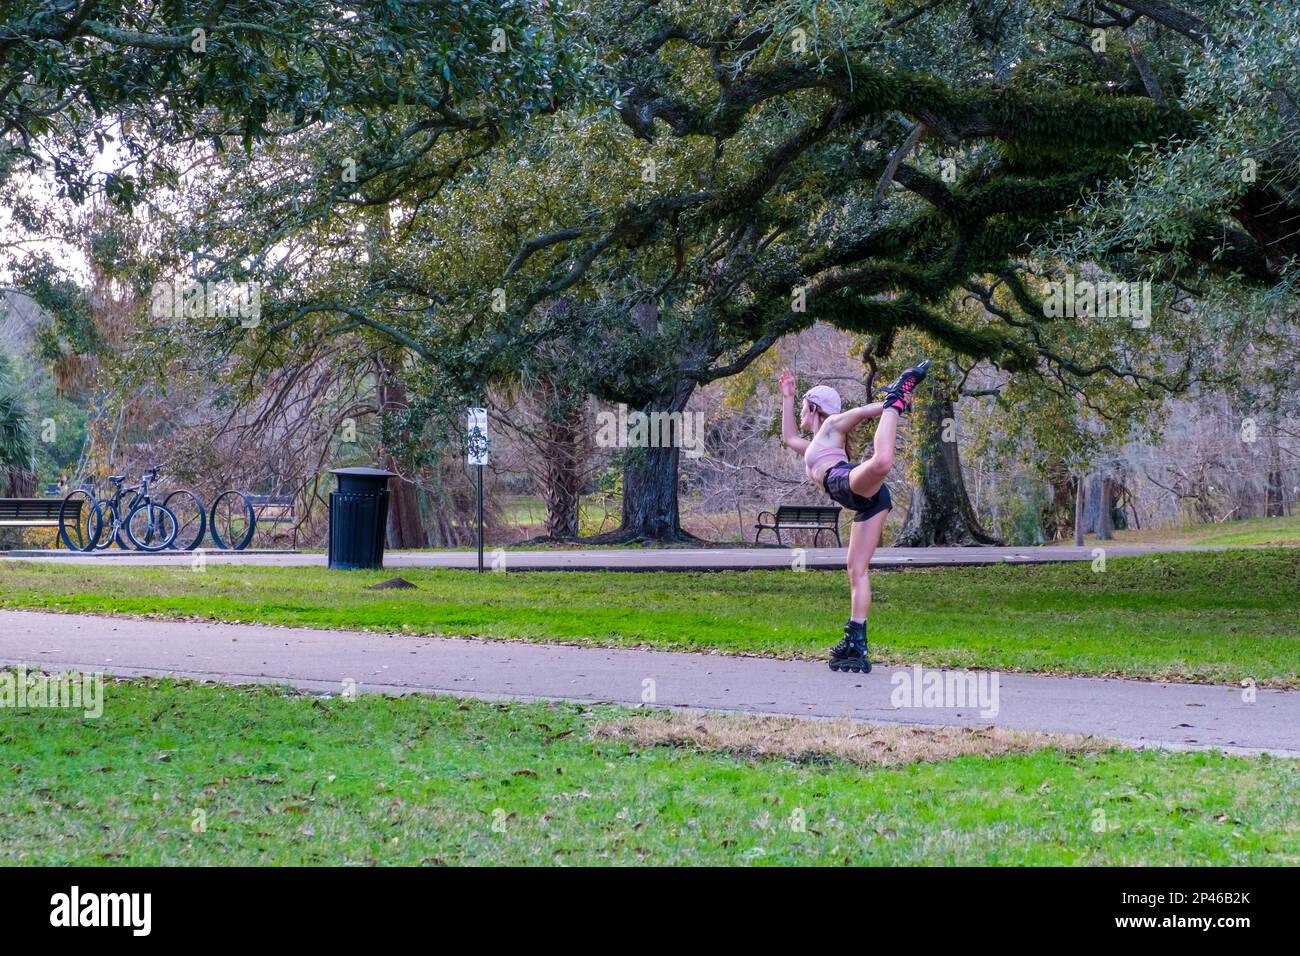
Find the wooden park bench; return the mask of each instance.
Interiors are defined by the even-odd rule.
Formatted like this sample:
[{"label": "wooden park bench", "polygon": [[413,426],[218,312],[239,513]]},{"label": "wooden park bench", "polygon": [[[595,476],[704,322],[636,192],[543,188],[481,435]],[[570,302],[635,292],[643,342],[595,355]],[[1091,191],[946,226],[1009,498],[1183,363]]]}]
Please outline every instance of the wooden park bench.
[{"label": "wooden park bench", "polygon": [[841,508],[837,505],[832,506],[816,505],[780,505],[775,515],[766,511],[759,513],[754,545],[759,544],[759,537],[763,530],[774,530],[778,546],[782,546],[781,534],[782,530],[814,530],[813,546],[816,546],[821,531],[828,531],[835,536],[837,547],[841,545],[839,530]]},{"label": "wooden park bench", "polygon": [[[22,528],[47,527],[58,528],[60,523],[60,510],[63,503],[62,498],[0,498],[0,527],[18,527]],[[79,521],[82,500],[74,498],[69,504],[69,518],[71,522]],[[60,546],[60,536],[56,535],[56,547]]]},{"label": "wooden park bench", "polygon": [[282,497],[259,495],[249,495],[248,499],[254,510],[257,522],[281,523],[294,521],[295,517],[294,499],[288,496]]}]

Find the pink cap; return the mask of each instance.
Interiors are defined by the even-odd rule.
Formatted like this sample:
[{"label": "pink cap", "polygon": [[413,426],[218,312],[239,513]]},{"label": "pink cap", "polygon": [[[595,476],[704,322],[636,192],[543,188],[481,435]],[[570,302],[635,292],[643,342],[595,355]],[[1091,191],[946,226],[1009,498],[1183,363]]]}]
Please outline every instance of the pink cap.
[{"label": "pink cap", "polygon": [[841,410],[842,406],[840,395],[834,388],[824,385],[817,385],[808,390],[803,398],[817,405],[825,414],[830,415],[838,414]]}]

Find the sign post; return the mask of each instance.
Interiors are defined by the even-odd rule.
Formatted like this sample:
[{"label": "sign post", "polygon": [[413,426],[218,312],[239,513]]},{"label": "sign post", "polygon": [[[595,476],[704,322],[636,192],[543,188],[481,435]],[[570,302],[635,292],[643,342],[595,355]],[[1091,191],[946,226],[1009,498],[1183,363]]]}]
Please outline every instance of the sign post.
[{"label": "sign post", "polygon": [[484,533],[483,528],[483,468],[489,459],[489,446],[487,412],[486,408],[470,408],[468,412],[467,429],[467,441],[468,463],[475,466],[477,470],[477,530],[478,552],[478,572],[483,572]]}]

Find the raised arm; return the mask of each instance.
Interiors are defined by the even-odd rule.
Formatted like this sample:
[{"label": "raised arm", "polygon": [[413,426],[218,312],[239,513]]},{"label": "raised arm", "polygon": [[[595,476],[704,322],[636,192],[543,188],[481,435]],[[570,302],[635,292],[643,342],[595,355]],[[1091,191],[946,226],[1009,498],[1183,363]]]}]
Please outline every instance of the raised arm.
[{"label": "raised arm", "polygon": [[843,432],[847,432],[864,420],[881,416],[885,406],[882,402],[877,402],[847,410],[831,417],[830,422],[832,428]]},{"label": "raised arm", "polygon": [[783,369],[778,380],[780,390],[782,397],[782,440],[791,449],[801,455],[806,451],[810,442],[799,435],[795,416],[794,404],[795,382],[794,377],[788,369]]}]

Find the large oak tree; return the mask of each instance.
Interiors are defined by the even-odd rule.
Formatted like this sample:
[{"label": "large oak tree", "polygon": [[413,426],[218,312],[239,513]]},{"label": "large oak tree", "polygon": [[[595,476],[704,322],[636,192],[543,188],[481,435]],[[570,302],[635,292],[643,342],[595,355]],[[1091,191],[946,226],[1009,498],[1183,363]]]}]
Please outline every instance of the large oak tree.
[{"label": "large oak tree", "polygon": [[[558,27],[586,36],[595,65],[577,97],[464,149],[432,136],[423,150],[405,148],[421,106],[401,101],[368,122],[339,121],[282,139],[252,175],[221,192],[225,220],[203,228],[199,242],[215,269],[251,262],[274,290],[270,321],[257,330],[224,330],[254,352],[273,337],[358,331],[397,344],[419,360],[411,383],[450,409],[537,365],[547,342],[583,360],[544,369],[549,384],[650,411],[680,411],[697,386],[737,372],[784,336],[820,320],[870,335],[884,358],[901,329],[921,333],[946,353],[1082,393],[1094,377],[1110,377],[1151,399],[1187,383],[1199,342],[1196,318],[1169,306],[1211,280],[1284,288],[1293,273],[1295,184],[1288,64],[1271,57],[1267,36],[1283,15],[1264,4],[1068,4],[1006,0],[861,4],[607,2],[576,5],[560,21],[538,4],[528,25],[508,32],[513,53],[554,49]],[[1150,329],[1052,317],[1041,302],[1041,281],[1090,261],[1116,278],[1157,283],[1157,309]],[[679,538],[676,448],[650,448],[625,457],[623,537]],[[1176,172],[1216,144],[1216,120],[1245,110],[1267,134],[1246,157],[1213,153],[1220,165],[1253,159],[1255,179],[1178,182]],[[358,209],[384,208],[392,237],[382,258],[356,259]],[[313,245],[319,269],[289,269],[275,253],[296,236]],[[1160,187],[1174,184],[1196,205],[1170,208]],[[1250,81],[1230,86],[1220,74],[1229,55]],[[347,156],[363,171],[354,183],[337,175]]]}]

